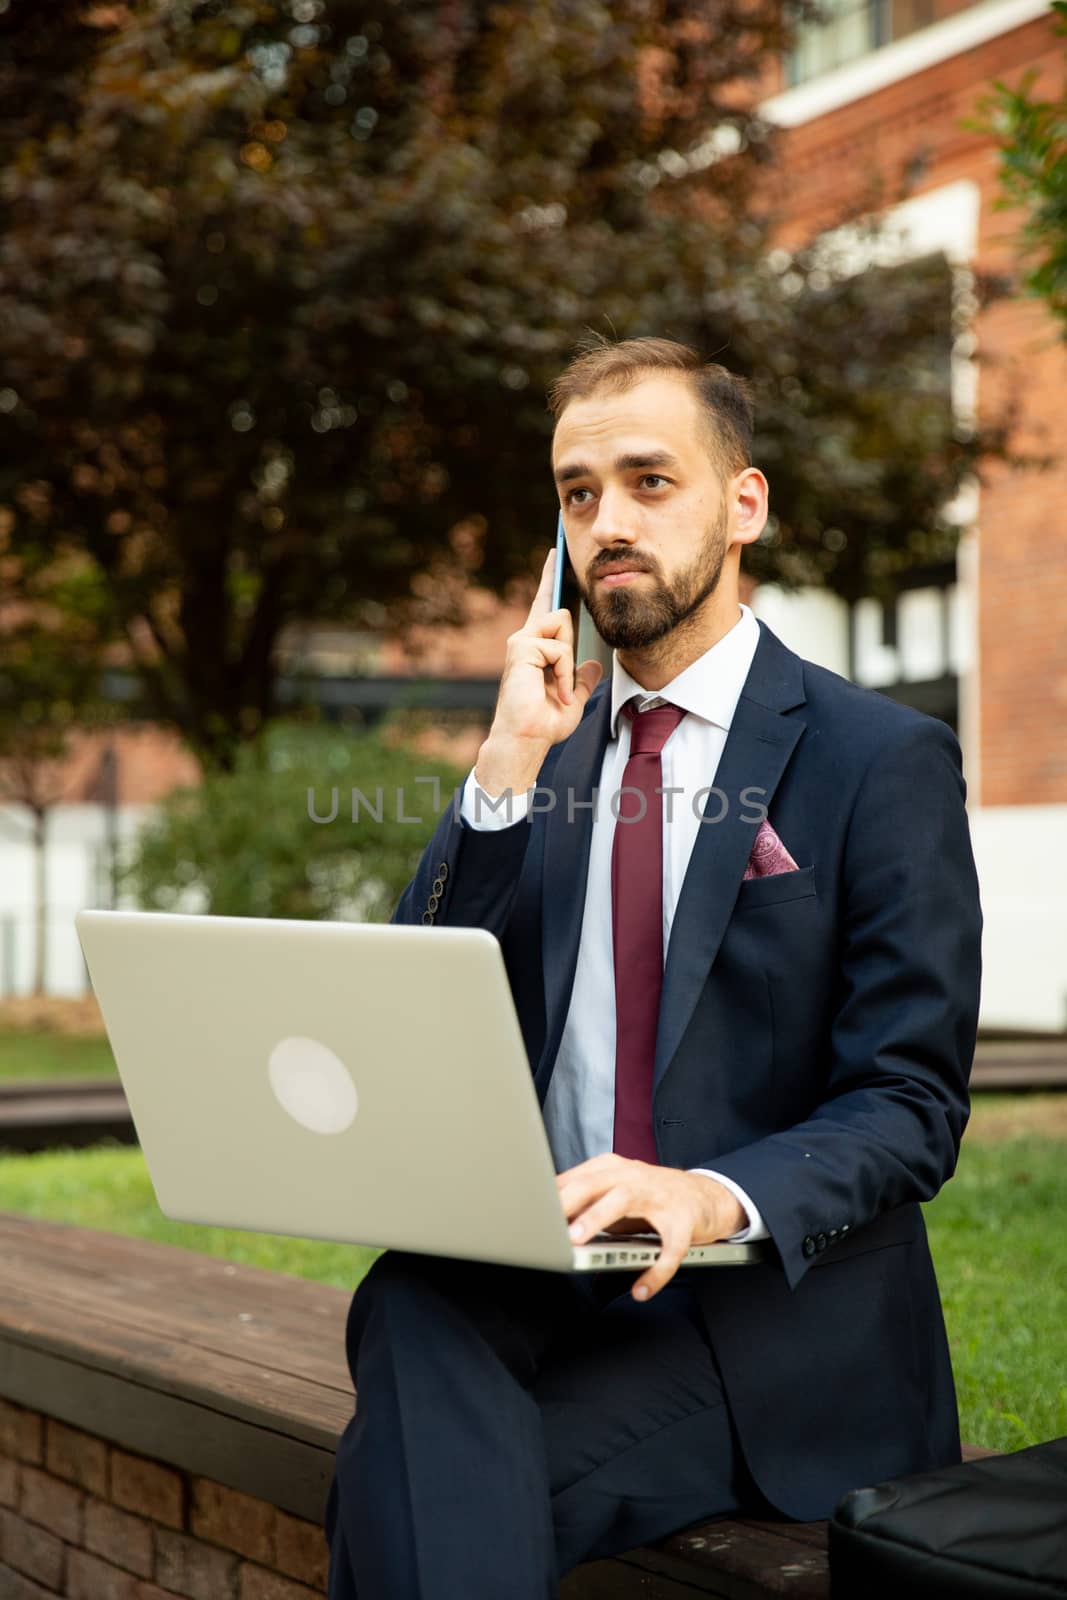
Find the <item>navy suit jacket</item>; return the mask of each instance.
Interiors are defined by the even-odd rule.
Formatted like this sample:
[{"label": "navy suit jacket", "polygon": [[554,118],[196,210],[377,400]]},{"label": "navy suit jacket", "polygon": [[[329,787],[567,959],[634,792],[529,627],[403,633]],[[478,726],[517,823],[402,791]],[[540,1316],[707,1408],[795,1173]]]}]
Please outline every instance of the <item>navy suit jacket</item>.
[{"label": "navy suit jacket", "polygon": [[[655,1059],[653,1121],[660,1161],[676,1168],[713,1167],[738,1182],[759,1206],[773,1244],[769,1262],[740,1269],[691,1270],[746,1461],[764,1494],[786,1515],[803,1520],[826,1516],[846,1489],[960,1459],[956,1401],[942,1313],[920,1207],[953,1173],[968,1112],[967,1083],[977,1030],[982,922],[958,743],[948,726],[798,657],[761,620],[761,635],[703,814],[722,820],[701,825],[677,905],[666,958]],[[391,920],[484,927],[500,940],[539,1099],[543,1104],[566,1017],[577,958],[592,822],[589,807],[609,733],[610,684],[596,688],[574,733],[549,751],[537,782],[557,803],[501,831],[472,830],[449,803]],[[800,870],[742,881],[763,807]]]}]

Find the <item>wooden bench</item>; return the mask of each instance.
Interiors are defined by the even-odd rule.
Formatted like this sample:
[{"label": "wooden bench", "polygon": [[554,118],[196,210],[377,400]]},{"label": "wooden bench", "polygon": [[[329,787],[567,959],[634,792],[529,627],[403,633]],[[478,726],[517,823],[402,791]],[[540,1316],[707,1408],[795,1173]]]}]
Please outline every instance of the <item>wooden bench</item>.
[{"label": "wooden bench", "polygon": [[[321,1523],[338,1437],[352,1413],[353,1395],[344,1356],[344,1328],[350,1292],[161,1245],[0,1213],[0,1594],[26,1600],[57,1594],[126,1593],[105,1570],[132,1584],[131,1600],[195,1592],[174,1579],[175,1563],[214,1565],[212,1600],[299,1600],[325,1591],[326,1549]],[[822,1600],[829,1594],[825,1524],[711,1521],[615,1559],[585,1564],[563,1580],[561,1600],[676,1600],[687,1595],[749,1600],[773,1595]]]}]

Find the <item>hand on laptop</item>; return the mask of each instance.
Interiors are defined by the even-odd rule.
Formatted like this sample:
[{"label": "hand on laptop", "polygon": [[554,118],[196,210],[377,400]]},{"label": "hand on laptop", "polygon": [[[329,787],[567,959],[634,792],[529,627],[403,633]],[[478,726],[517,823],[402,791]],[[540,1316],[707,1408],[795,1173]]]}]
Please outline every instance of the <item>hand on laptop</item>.
[{"label": "hand on laptop", "polygon": [[630,1233],[650,1229],[660,1235],[661,1249],[657,1260],[637,1280],[630,1291],[638,1301],[649,1298],[670,1282],[689,1246],[722,1240],[744,1228],[747,1220],[741,1203],[722,1185],[704,1175],[642,1162],[613,1154],[603,1154],[557,1175],[556,1180],[565,1216],[571,1224],[572,1243],[584,1244],[599,1232]]}]

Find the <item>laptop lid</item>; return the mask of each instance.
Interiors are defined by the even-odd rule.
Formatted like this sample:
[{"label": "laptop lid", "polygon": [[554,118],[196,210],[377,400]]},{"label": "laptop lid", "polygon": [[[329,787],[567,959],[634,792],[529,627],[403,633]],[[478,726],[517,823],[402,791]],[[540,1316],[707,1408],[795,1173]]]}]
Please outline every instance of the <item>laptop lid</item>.
[{"label": "laptop lid", "polygon": [[560,1270],[573,1269],[575,1257],[558,1199],[555,1172],[498,941],[487,930],[83,909],[74,919],[160,1208],[171,1219]]}]

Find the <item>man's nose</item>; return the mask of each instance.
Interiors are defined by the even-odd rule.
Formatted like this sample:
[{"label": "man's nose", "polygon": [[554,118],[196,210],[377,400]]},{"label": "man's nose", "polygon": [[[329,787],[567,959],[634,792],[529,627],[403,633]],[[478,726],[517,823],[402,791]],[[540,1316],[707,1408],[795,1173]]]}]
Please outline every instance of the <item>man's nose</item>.
[{"label": "man's nose", "polygon": [[593,537],[599,547],[610,547],[616,544],[630,544],[637,538],[638,530],[633,515],[633,508],[622,489],[605,488],[601,494],[592,530]]}]

